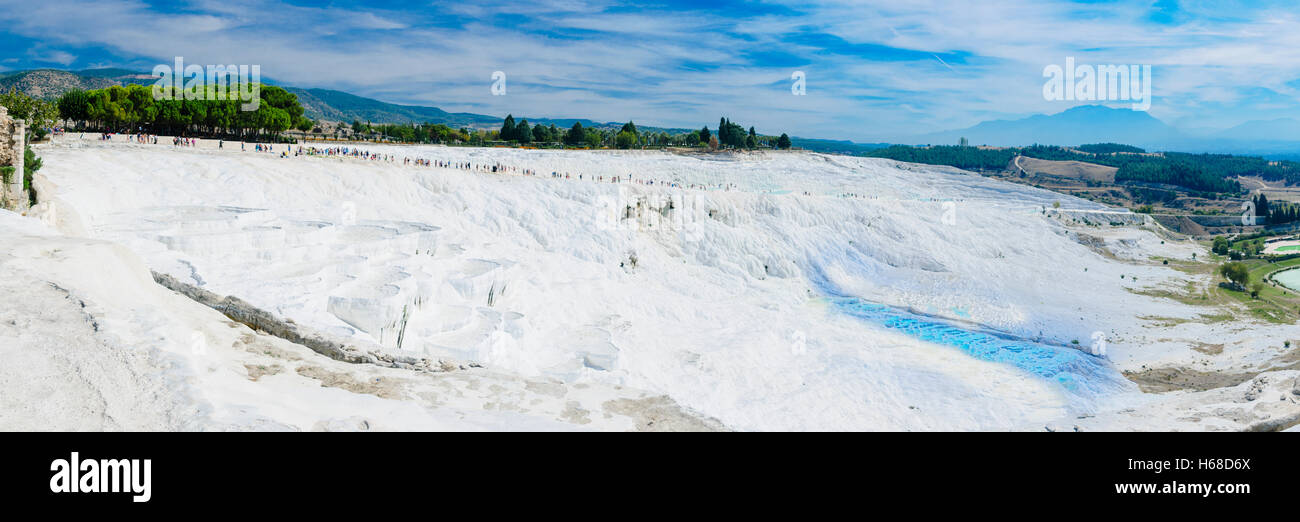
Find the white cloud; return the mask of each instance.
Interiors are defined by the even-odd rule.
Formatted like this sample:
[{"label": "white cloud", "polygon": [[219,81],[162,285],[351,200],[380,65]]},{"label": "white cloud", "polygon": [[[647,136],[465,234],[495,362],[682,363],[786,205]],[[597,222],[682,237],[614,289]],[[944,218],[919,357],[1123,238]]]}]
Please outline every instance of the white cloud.
[{"label": "white cloud", "polygon": [[[790,2],[785,5],[801,15],[741,16],[740,12],[609,9],[611,2],[560,1],[448,3],[405,11],[307,7],[275,1],[203,0],[186,3],[185,15],[161,13],[139,0],[0,3],[0,18],[12,32],[44,42],[46,62],[71,64],[77,57],[59,47],[106,46],[121,54],[168,62],[178,54],[193,63],[260,64],[264,75],[294,85],[339,88],[400,103],[434,104],[448,110],[619,120],[632,118],[652,124],[689,127],[715,123],[719,113],[762,128],[802,135],[871,139],[971,125],[983,119],[1066,109],[1041,98],[1042,68],[1074,55],[1081,63],[1154,64],[1156,71],[1157,116],[1186,119],[1202,108],[1250,104],[1252,87],[1296,94],[1286,83],[1300,77],[1300,17],[1285,3],[1258,9],[1233,4],[1230,21],[1191,8],[1182,25],[1154,25],[1145,20],[1151,5],[1142,1],[1083,4],[1060,1],[1009,0],[996,5],[940,0],[885,0],[869,2]],[[923,51],[921,61],[877,60],[790,43],[789,33],[815,30],[850,43]],[[792,67],[767,66],[746,57],[747,52],[789,55],[808,60],[808,97],[791,97],[787,84]],[[491,97],[488,87],[493,70],[507,71],[511,82],[508,96]],[[470,21],[459,27],[443,27],[436,14]],[[501,16],[518,26],[494,26]],[[954,53],[970,56],[966,60],[946,58]]]}]

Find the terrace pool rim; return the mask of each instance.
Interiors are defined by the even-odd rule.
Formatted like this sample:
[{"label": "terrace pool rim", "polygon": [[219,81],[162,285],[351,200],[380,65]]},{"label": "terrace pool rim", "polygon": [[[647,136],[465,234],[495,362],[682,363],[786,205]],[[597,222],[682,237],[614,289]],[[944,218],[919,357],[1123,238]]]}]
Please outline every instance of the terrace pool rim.
[{"label": "terrace pool rim", "polygon": [[1300,275],[1300,266],[1292,267],[1276,271],[1268,275],[1268,279],[1275,282],[1282,287],[1295,292],[1300,292],[1300,283],[1295,286],[1291,286],[1282,281],[1277,278],[1278,275],[1290,272],[1295,272]]}]

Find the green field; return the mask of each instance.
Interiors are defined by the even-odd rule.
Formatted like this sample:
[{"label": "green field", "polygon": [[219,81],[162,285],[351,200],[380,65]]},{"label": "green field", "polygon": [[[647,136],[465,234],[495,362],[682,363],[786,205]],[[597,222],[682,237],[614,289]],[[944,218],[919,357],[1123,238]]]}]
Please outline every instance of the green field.
[{"label": "green field", "polygon": [[[1207,286],[1188,281],[1185,287],[1169,286],[1136,291],[1140,294],[1171,299],[1194,306],[1204,306],[1209,309],[1203,317],[1204,322],[1216,322],[1210,319],[1231,320],[1237,317],[1237,305],[1242,305],[1250,316],[1269,322],[1280,324],[1293,324],[1300,320],[1300,291],[1265,284],[1260,290],[1258,298],[1252,298],[1249,292],[1237,291],[1217,285],[1224,279],[1218,275],[1218,269],[1227,257],[1214,255],[1203,261],[1171,261],[1168,267],[1193,275],[1209,275],[1213,283]],[[1300,257],[1275,263],[1260,259],[1249,259],[1241,261],[1248,266],[1251,283],[1262,281],[1265,276],[1290,268],[1300,268]]]},{"label": "green field", "polygon": [[1288,245],[1280,247],[1276,250],[1277,252],[1300,251],[1300,245]]}]

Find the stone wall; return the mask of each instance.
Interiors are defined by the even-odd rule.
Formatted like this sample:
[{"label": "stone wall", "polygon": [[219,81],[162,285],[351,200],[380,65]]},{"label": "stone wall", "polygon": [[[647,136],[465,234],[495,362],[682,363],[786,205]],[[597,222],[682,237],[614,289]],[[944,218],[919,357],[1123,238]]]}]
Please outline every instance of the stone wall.
[{"label": "stone wall", "polygon": [[8,184],[0,188],[0,202],[5,208],[18,212],[26,211],[29,199],[27,192],[23,189],[25,138],[25,122],[11,118],[8,114],[7,108],[0,106],[0,166],[14,166],[15,170]]}]

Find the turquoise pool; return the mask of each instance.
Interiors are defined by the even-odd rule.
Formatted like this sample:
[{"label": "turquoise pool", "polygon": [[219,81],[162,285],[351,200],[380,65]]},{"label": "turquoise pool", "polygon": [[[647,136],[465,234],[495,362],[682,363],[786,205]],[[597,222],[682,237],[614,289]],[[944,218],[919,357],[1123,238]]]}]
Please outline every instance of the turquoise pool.
[{"label": "turquoise pool", "polygon": [[957,349],[977,359],[1013,366],[1037,377],[1056,383],[1067,392],[1089,403],[1106,396],[1131,390],[1133,385],[1104,358],[1094,356],[1073,347],[1049,345],[964,323],[915,313],[907,310],[868,301],[839,292],[819,273],[814,273],[813,280],[834,307],[841,312],[869,323],[901,332],[914,338]]},{"label": "turquoise pool", "polygon": [[1295,268],[1280,272],[1273,275],[1271,278],[1281,285],[1295,291],[1300,292],[1300,268]]}]

